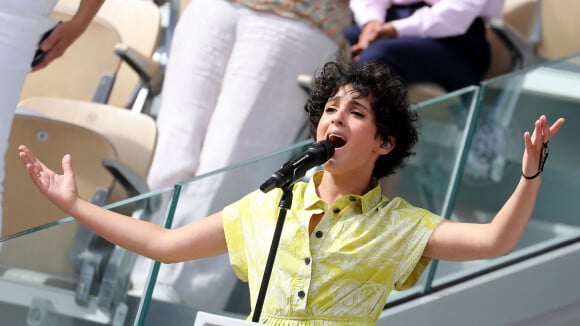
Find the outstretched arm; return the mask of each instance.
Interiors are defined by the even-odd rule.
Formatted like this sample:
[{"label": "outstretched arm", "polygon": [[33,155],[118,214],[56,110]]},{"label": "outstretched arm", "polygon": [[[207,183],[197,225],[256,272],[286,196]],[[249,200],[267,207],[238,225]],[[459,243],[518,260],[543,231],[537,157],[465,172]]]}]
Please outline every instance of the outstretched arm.
[{"label": "outstretched arm", "polygon": [[62,210],[110,242],[152,259],[167,263],[184,261],[226,253],[227,249],[222,221],[221,212],[212,215],[203,219],[197,220],[188,225],[175,229],[166,229],[158,225],[113,212],[90,203],[79,197],[72,165],[71,155],[64,155],[62,162],[63,175],[59,175],[50,169],[34,156],[32,152],[25,146],[19,146],[20,157],[26,167],[33,182],[44,195]]},{"label": "outstretched arm", "polygon": [[[541,181],[541,173],[533,179],[528,179],[522,176],[515,190],[491,222],[487,224],[462,223],[444,220],[433,232],[424,252],[425,256],[438,259],[459,261],[490,258],[507,254],[511,251],[520,239],[531,216],[535,205]],[[556,133],[564,122],[563,118],[558,119],[551,127],[543,114],[535,123],[535,128],[532,135],[526,131],[524,135],[525,149],[522,161],[522,174],[528,176],[535,175],[542,160],[543,148]]]},{"label": "outstretched arm", "polygon": [[48,36],[39,46],[41,50],[46,52],[46,56],[39,63],[32,67],[32,71],[36,71],[45,67],[53,61],[63,55],[70,45],[75,42],[78,37],[84,32],[104,2],[104,0],[81,0],[77,11],[72,19],[62,23],[55,27],[53,31]]}]

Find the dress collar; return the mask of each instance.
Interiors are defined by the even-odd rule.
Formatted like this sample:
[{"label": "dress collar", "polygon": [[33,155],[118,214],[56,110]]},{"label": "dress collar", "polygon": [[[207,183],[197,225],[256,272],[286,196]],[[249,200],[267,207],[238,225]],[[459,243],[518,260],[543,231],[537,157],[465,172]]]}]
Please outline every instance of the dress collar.
[{"label": "dress collar", "polygon": [[[356,202],[360,203],[363,214],[367,212],[378,205],[383,198],[380,185],[378,181],[373,179],[371,182],[371,190],[362,195],[358,195],[350,194],[343,196],[336,201],[342,201],[343,197],[352,202],[356,201]],[[308,210],[320,209],[327,210],[328,206],[317,194],[316,188],[320,183],[323,171],[318,171],[311,178],[306,187],[304,194],[304,208]]]}]

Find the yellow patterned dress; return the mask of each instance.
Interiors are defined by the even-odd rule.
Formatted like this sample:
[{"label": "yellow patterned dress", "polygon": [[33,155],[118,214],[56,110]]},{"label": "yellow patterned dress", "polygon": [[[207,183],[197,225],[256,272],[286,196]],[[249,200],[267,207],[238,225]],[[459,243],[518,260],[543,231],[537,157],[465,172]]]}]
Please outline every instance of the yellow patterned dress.
[{"label": "yellow patterned dress", "polygon": [[[309,183],[294,184],[292,208],[287,214],[274,266],[259,323],[271,325],[374,325],[392,289],[400,290],[413,286],[430,261],[421,255],[433,230],[442,218],[426,210],[412,206],[400,197],[390,200],[381,195],[381,189],[378,185],[363,196],[349,195],[341,197],[330,207],[317,196],[315,187],[321,176],[318,172]],[[281,191],[277,189],[265,194],[257,190],[223,209],[223,220],[231,265],[240,279],[249,282],[252,307],[255,306],[278,215]],[[310,236],[308,229],[310,217],[319,213],[325,214]]]}]

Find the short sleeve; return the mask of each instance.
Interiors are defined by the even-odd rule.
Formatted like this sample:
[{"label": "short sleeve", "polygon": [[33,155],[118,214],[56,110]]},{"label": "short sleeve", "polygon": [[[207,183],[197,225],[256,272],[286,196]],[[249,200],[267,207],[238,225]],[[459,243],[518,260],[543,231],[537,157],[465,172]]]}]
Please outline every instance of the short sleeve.
[{"label": "short sleeve", "polygon": [[230,263],[234,271],[240,280],[246,282],[248,278],[248,269],[245,244],[244,235],[242,224],[243,209],[247,204],[248,199],[245,196],[244,198],[236,202],[225,207],[222,212],[223,226],[227,244]]},{"label": "short sleeve", "polygon": [[424,209],[412,207],[404,209],[408,215],[405,216],[406,224],[404,232],[406,232],[405,258],[401,263],[399,271],[399,276],[394,285],[395,289],[400,291],[411,287],[415,285],[426,268],[431,261],[432,258],[424,257],[423,254],[425,248],[433,231],[443,219],[443,218]]}]

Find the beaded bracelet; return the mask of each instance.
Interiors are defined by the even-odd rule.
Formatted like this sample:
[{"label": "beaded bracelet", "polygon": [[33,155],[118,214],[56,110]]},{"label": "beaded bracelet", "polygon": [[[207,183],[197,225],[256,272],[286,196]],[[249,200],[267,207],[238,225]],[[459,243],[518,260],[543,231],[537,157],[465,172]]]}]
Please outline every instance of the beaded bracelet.
[{"label": "beaded bracelet", "polygon": [[539,163],[538,171],[535,174],[531,176],[526,176],[522,171],[522,176],[527,179],[533,179],[540,175],[540,173],[544,171],[543,170],[545,163],[549,154],[548,142],[544,143],[543,143],[540,155],[542,157]]}]

